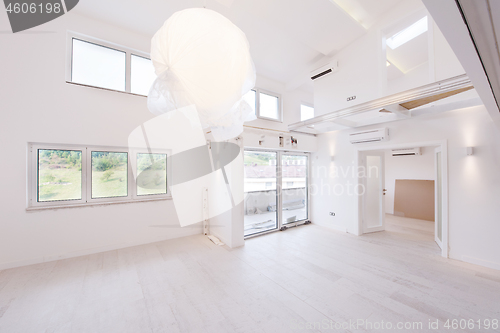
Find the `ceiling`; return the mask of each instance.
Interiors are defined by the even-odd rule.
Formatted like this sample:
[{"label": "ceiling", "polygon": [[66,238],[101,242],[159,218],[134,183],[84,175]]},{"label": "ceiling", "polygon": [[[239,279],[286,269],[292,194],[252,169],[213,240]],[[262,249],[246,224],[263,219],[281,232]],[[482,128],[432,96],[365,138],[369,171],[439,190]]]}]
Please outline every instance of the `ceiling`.
[{"label": "ceiling", "polygon": [[[286,84],[306,76],[322,58],[333,56],[338,51],[366,33],[367,29],[384,13],[403,0],[251,0],[88,0],[80,2],[73,11],[139,33],[152,36],[173,13],[186,8],[201,7],[206,3],[206,8],[214,10],[226,16],[244,32],[249,40],[251,52],[258,74]],[[304,79],[303,89],[311,90],[313,84]]]}]

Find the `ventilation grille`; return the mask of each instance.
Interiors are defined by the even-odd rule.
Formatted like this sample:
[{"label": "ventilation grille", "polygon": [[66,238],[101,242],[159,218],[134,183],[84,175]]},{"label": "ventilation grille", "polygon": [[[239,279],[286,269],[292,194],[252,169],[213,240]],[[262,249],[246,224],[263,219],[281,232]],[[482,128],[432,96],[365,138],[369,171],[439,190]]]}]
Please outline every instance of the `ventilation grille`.
[{"label": "ventilation grille", "polygon": [[314,80],[330,73],[332,73],[333,70],[331,68],[318,74],[311,77],[312,80]]}]

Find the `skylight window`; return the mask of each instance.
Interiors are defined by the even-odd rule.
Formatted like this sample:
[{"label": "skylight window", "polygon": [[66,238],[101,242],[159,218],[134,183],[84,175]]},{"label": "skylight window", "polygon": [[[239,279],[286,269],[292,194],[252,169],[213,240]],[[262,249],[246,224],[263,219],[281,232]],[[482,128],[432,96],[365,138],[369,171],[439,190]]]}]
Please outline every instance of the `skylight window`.
[{"label": "skylight window", "polygon": [[424,33],[428,30],[428,20],[427,15],[421,19],[410,26],[399,32],[394,35],[386,40],[386,43],[391,49],[395,49],[400,46],[415,38]]}]

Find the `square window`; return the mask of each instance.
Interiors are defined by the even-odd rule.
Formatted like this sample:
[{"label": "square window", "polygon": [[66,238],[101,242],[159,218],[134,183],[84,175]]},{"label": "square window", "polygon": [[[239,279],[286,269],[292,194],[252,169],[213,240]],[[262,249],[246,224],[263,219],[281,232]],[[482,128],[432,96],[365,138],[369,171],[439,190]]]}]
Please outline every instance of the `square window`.
[{"label": "square window", "polygon": [[37,166],[37,201],[42,202],[76,200],[82,200],[82,151],[64,150],[54,150],[38,149]]},{"label": "square window", "polygon": [[146,58],[134,55],[131,55],[131,93],[147,96],[151,87],[156,79],[155,70],[151,60]]},{"label": "square window", "polygon": [[309,119],[314,118],[314,108],[306,105],[301,104],[301,112],[300,117],[301,121],[304,121]]},{"label": "square window", "polygon": [[126,81],[126,53],[121,51],[73,38],[72,41],[72,53],[71,82],[121,91],[126,91],[125,79]]},{"label": "square window", "polygon": [[162,154],[138,153],[137,156],[137,177],[136,181],[137,187],[137,195],[139,196],[161,194],[167,194],[167,154]]},{"label": "square window", "polygon": [[92,151],[91,154],[92,175],[91,173],[92,182],[91,187],[92,199],[101,198],[124,197],[128,197],[128,153],[120,152],[110,152]]},{"label": "square window", "polygon": [[261,92],[259,96],[260,108],[259,112],[259,116],[276,120],[280,120],[280,108],[279,97],[270,95],[265,93]]}]

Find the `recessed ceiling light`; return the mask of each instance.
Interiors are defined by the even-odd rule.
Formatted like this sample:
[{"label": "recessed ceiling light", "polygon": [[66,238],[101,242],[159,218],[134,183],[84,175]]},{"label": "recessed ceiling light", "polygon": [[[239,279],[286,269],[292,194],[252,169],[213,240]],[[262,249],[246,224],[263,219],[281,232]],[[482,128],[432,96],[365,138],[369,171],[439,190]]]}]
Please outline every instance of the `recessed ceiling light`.
[{"label": "recessed ceiling light", "polygon": [[428,22],[427,15],[421,19],[405,29],[400,31],[391,37],[386,40],[386,44],[392,49],[395,49],[422,34],[428,30]]}]

